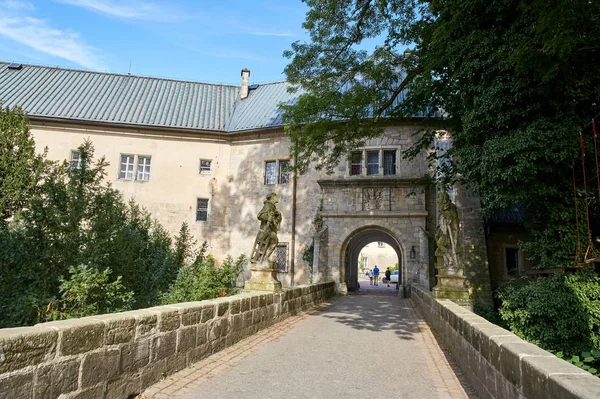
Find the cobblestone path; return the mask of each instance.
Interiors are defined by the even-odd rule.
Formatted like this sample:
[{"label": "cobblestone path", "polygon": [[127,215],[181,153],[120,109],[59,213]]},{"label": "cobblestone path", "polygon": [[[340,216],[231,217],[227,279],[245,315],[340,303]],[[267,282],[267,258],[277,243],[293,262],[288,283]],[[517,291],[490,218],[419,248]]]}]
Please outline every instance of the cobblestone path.
[{"label": "cobblestone path", "polygon": [[364,288],[361,294],[341,297],[264,330],[165,379],[146,390],[140,397],[147,399],[188,398],[245,398],[407,398],[423,399],[460,398],[477,398],[450,357],[438,344],[428,326],[415,310],[410,299],[397,298],[395,289],[380,286]]}]

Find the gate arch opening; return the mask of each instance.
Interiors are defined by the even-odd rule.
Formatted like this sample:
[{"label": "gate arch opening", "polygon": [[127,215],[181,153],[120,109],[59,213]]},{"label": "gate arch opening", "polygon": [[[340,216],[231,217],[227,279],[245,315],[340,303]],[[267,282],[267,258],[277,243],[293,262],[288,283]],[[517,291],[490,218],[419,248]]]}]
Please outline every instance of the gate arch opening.
[{"label": "gate arch opening", "polygon": [[398,281],[399,286],[405,285],[406,275],[406,263],[403,255],[405,252],[400,241],[395,238],[393,234],[385,229],[378,226],[369,226],[353,232],[347,239],[342,247],[341,260],[343,279],[349,291],[354,291],[358,290],[359,262],[359,256],[362,249],[371,242],[382,242],[390,246],[396,252],[399,272]]}]

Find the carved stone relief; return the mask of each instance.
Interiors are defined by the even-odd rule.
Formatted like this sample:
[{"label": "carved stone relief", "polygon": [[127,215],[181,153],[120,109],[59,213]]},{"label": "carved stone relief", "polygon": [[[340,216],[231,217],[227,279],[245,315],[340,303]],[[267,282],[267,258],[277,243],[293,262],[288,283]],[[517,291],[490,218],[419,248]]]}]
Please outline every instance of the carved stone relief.
[{"label": "carved stone relief", "polygon": [[383,188],[363,188],[363,210],[374,210],[383,209]]}]

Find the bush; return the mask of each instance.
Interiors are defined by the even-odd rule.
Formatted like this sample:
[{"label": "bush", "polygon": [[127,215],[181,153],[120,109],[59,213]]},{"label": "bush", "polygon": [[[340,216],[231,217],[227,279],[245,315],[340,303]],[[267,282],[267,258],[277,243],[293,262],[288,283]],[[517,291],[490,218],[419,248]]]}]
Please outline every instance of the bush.
[{"label": "bush", "polygon": [[133,291],[126,291],[121,281],[121,277],[117,277],[114,281],[108,282],[111,272],[108,268],[102,271],[88,265],[81,265],[69,268],[70,278],[66,280],[63,276],[59,277],[61,298],[48,305],[47,312],[47,319],[53,320],[73,318],[130,310],[133,299]]},{"label": "bush", "polygon": [[243,254],[234,261],[231,256],[227,256],[220,268],[216,267],[214,260],[211,256],[206,256],[207,245],[205,241],[195,261],[190,265],[182,267],[175,281],[168,290],[162,297],[162,304],[168,304],[184,302],[197,301],[230,295],[236,292],[235,281],[237,277],[241,272],[246,262],[246,258]]},{"label": "bush", "polygon": [[561,351],[568,355],[576,355],[591,348],[600,349],[600,277],[588,268],[573,274],[557,274],[549,278],[541,278],[519,287],[514,285],[509,285],[499,292],[500,299],[503,301],[500,310],[501,317],[507,324],[512,332],[522,338],[550,351]]}]

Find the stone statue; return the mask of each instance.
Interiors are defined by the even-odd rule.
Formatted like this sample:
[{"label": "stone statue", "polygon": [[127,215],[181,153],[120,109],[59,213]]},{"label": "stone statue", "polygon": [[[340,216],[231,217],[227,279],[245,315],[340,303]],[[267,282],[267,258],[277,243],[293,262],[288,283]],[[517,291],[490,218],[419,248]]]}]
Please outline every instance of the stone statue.
[{"label": "stone statue", "polygon": [[452,203],[446,190],[441,190],[438,195],[439,222],[435,237],[437,246],[435,254],[438,261],[437,269],[444,269],[452,271],[456,271],[460,269],[459,256],[460,252],[459,229],[459,219],[456,205]]},{"label": "stone statue", "polygon": [[281,213],[276,208],[275,204],[279,203],[277,193],[272,193],[267,196],[262,209],[257,216],[261,223],[254,245],[250,259],[252,263],[259,263],[267,260],[271,263],[276,263],[276,253],[275,249],[279,241],[277,235],[282,219]]}]

